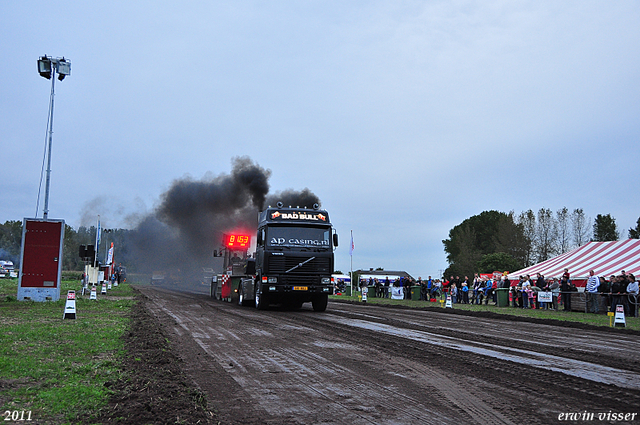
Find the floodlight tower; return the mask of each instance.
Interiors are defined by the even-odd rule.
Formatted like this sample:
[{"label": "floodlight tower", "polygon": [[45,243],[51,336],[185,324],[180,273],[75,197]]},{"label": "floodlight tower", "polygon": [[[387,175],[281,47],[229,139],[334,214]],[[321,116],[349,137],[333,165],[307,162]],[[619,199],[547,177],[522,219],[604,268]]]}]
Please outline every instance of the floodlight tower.
[{"label": "floodlight tower", "polygon": [[71,63],[68,59],[48,57],[45,55],[37,61],[39,74],[43,77],[52,80],[49,108],[49,118],[47,157],[46,183],[45,188],[45,197],[43,215],[43,219],[47,219],[49,210],[48,206],[49,200],[50,176],[51,170],[51,150],[52,144],[53,122],[54,99],[55,77],[56,71],[58,74],[58,78],[61,82],[66,76],[70,74]]}]

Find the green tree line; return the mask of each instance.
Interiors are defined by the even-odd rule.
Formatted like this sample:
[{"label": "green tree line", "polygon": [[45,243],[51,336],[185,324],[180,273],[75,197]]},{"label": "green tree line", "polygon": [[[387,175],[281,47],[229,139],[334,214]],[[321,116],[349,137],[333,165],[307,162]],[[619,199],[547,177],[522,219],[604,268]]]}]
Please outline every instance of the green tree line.
[{"label": "green tree line", "polygon": [[[63,257],[62,262],[63,270],[76,271],[82,271],[84,266],[83,260],[79,256],[79,245],[95,245],[96,237],[96,226],[89,227],[81,226],[76,230],[72,226],[65,224],[65,230],[63,242]],[[0,259],[13,261],[15,266],[19,267],[22,239],[23,221],[7,221],[0,225]],[[105,264],[107,250],[113,241],[115,247],[116,261],[126,263],[128,259],[127,236],[129,230],[123,229],[102,229],[98,260]]]},{"label": "green tree line", "polygon": [[[613,241],[621,238],[614,218],[609,214],[598,214],[593,221],[585,215],[583,209],[578,208],[571,211],[564,207],[555,212],[549,209],[543,208],[535,212],[530,209],[517,214],[513,211],[507,213],[495,211],[486,211],[467,219],[449,231],[449,237],[442,241],[449,265],[444,274],[446,276],[471,276],[475,273],[490,273],[494,271],[514,271],[546,260],[579,247],[590,241]],[[628,238],[640,239],[640,217],[635,227],[628,230]]]}]

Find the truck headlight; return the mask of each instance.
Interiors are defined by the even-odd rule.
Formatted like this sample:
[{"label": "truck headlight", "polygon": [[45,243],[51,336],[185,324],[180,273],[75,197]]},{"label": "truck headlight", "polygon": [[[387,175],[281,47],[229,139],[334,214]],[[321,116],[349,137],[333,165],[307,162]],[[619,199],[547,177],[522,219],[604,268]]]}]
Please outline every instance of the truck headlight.
[{"label": "truck headlight", "polygon": [[331,278],[327,277],[321,279],[322,284],[330,284],[331,282]]},{"label": "truck headlight", "polygon": [[268,279],[268,283],[277,283],[277,277],[269,277]]}]

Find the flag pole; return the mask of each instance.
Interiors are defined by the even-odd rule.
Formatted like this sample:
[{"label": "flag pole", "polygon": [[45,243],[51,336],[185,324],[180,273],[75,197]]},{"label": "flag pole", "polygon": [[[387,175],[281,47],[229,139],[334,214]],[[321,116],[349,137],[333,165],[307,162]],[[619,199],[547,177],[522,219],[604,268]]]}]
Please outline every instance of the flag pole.
[{"label": "flag pole", "polygon": [[353,251],[354,247],[353,238],[353,232],[351,229],[350,255],[350,262],[351,264],[350,269],[350,274],[351,292],[352,297],[354,293],[353,284]]}]

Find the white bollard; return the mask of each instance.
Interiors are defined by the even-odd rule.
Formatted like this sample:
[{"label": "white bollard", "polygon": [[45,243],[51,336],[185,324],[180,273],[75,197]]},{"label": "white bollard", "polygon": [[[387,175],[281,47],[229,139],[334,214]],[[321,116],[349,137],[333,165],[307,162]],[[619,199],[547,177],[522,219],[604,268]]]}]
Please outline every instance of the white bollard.
[{"label": "white bollard", "polygon": [[447,295],[446,300],[445,308],[452,308],[452,300],[451,295]]},{"label": "white bollard", "polygon": [[89,300],[97,300],[97,289],[95,285],[93,285],[91,289],[90,296]]},{"label": "white bollard", "polygon": [[616,309],[613,326],[615,327],[618,324],[622,324],[625,328],[626,326],[626,322],[624,312],[624,306],[619,304],[616,307]]},{"label": "white bollard", "polygon": [[102,286],[101,295],[106,295],[107,293],[107,285],[103,282]]},{"label": "white bollard", "polygon": [[76,319],[76,300],[75,291],[69,289],[67,296],[66,304],[65,305],[65,309],[63,313],[63,319]]}]

